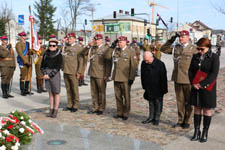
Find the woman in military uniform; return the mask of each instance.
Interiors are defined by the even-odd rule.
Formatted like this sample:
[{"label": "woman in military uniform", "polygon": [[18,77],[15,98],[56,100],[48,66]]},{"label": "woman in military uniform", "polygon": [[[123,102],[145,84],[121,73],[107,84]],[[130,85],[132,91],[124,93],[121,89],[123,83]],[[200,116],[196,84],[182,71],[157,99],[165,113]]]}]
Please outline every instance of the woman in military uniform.
[{"label": "woman in military uniform", "polygon": [[2,45],[0,45],[0,63],[1,81],[1,85],[3,96],[5,99],[13,97],[13,96],[9,94],[10,83],[12,80],[13,76],[16,66],[15,61],[14,52],[12,48],[11,44],[8,44],[8,38],[5,36],[3,36],[1,37]]}]

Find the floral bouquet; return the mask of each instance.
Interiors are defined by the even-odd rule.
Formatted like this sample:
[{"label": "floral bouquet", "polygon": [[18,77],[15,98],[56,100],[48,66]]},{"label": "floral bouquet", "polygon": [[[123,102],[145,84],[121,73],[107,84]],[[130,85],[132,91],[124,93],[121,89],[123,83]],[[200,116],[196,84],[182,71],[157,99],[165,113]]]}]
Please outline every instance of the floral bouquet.
[{"label": "floral bouquet", "polygon": [[42,133],[44,133],[42,129],[35,123],[34,123],[28,115],[24,112],[14,111],[16,112],[12,112],[7,116],[9,117],[4,117],[0,118],[0,150],[18,150],[20,146],[20,144],[30,144],[32,140],[32,136],[36,133],[44,134]]}]

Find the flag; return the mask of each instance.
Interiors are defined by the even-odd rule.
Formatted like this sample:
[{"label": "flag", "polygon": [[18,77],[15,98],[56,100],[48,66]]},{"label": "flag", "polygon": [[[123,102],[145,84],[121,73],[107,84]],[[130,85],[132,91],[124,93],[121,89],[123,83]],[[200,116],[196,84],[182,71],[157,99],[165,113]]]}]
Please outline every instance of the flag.
[{"label": "flag", "polygon": [[39,41],[38,36],[38,34],[36,28],[35,21],[32,15],[30,14],[29,18],[30,24],[30,41],[31,45],[30,49],[31,48],[33,52],[33,58],[34,64],[36,64],[40,58],[40,56],[41,50]]},{"label": "flag", "polygon": [[168,26],[167,25],[158,13],[157,12],[157,17],[159,17],[158,20],[159,22],[161,20],[165,27],[168,29]]}]

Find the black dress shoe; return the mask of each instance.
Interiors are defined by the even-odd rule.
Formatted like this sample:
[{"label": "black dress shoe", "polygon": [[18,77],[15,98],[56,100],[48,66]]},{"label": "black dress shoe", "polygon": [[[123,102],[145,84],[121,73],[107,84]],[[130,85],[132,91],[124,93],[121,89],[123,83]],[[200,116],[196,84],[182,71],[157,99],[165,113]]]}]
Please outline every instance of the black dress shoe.
[{"label": "black dress shoe", "polygon": [[122,120],[127,120],[129,118],[124,116],[123,115]]},{"label": "black dress shoe", "polygon": [[77,108],[73,108],[72,107],[71,112],[75,112],[79,110]]},{"label": "black dress shoe", "polygon": [[153,125],[158,126],[159,124],[159,120],[154,120],[153,123]]},{"label": "black dress shoe", "polygon": [[124,118],[122,116],[118,115],[114,115],[113,118],[117,119],[120,118]]},{"label": "black dress shoe", "polygon": [[71,111],[73,109],[71,108],[65,107],[67,108],[63,108],[63,111]]},{"label": "black dress shoe", "polygon": [[174,128],[178,127],[182,127],[184,125],[180,123],[178,123],[172,126]]},{"label": "black dress shoe", "polygon": [[147,124],[153,122],[153,119],[149,118],[146,120],[141,122],[144,124]]},{"label": "black dress shoe", "polygon": [[99,111],[95,111],[91,110],[86,113],[90,114],[94,114],[98,112]]},{"label": "black dress shoe", "polygon": [[191,125],[184,123],[182,126],[183,129],[187,129],[191,127],[189,126]]},{"label": "black dress shoe", "polygon": [[103,115],[103,111],[97,111],[97,113],[95,114],[99,115]]}]

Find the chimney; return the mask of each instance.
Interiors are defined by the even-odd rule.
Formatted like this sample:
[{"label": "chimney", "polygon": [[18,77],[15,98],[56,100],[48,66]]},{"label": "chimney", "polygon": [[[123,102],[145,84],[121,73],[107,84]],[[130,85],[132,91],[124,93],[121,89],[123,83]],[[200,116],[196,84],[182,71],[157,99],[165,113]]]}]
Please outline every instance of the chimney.
[{"label": "chimney", "polygon": [[119,10],[119,13],[122,14],[123,14],[123,10]]},{"label": "chimney", "polygon": [[129,11],[125,11],[125,14],[128,15],[129,15]]}]

